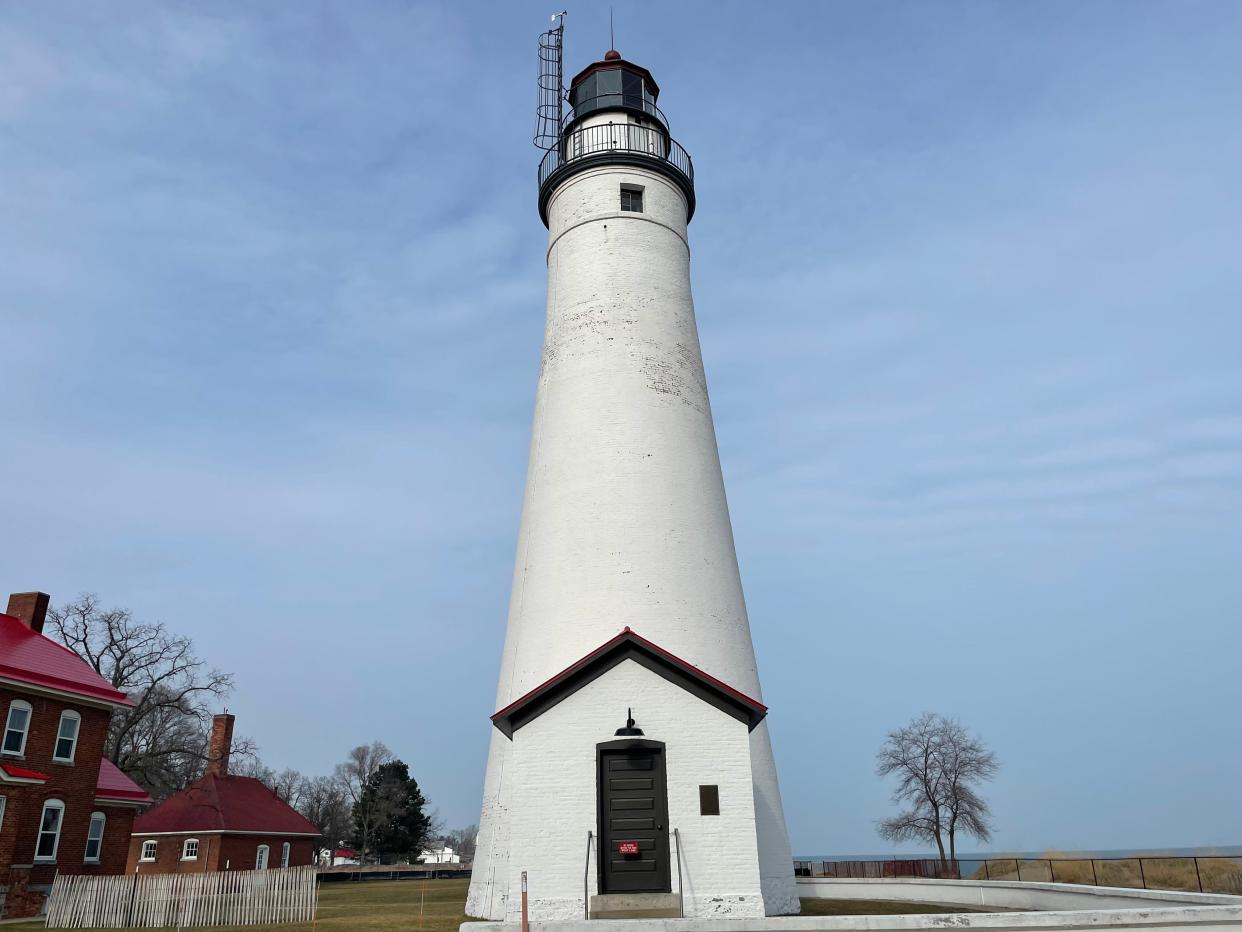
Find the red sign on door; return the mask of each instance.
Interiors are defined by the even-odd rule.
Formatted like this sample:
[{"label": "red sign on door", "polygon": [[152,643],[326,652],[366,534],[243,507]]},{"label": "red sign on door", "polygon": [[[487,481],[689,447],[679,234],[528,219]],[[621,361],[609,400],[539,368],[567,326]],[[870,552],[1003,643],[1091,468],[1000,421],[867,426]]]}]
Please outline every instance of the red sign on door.
[{"label": "red sign on door", "polygon": [[620,855],[635,855],[639,854],[639,843],[634,841],[622,841],[618,843],[618,850]]}]

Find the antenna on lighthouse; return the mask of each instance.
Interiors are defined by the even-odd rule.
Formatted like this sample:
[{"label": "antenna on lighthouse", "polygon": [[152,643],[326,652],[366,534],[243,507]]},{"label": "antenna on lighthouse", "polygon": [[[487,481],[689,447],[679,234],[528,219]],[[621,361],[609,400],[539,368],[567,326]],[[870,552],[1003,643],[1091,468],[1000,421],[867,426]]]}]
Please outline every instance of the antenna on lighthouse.
[{"label": "antenna on lighthouse", "polygon": [[551,15],[554,26],[540,36],[538,53],[539,57],[537,116],[533,139],[534,145],[543,150],[551,150],[559,145],[565,95],[563,84],[563,36],[565,11]]}]

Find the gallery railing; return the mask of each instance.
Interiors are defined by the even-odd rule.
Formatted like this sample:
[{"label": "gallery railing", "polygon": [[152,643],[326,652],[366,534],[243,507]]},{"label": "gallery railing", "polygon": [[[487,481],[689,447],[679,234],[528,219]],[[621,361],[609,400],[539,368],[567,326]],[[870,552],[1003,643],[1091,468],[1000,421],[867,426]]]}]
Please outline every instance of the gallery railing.
[{"label": "gallery railing", "polygon": [[682,176],[692,189],[693,183],[693,164],[688,152],[660,128],[624,123],[610,123],[584,127],[563,136],[559,146],[547,151],[539,166],[538,178],[540,189],[556,171],[569,163],[584,159],[612,157],[618,153],[652,159],[672,168]]},{"label": "gallery railing", "polygon": [[818,861],[798,860],[794,862],[796,876],[850,879],[876,879],[901,877],[1071,883],[1108,886],[1242,895],[1242,856],[1210,856],[1176,857],[1141,856],[1096,858],[1035,858],[1023,857],[959,859],[955,860],[921,859]]}]

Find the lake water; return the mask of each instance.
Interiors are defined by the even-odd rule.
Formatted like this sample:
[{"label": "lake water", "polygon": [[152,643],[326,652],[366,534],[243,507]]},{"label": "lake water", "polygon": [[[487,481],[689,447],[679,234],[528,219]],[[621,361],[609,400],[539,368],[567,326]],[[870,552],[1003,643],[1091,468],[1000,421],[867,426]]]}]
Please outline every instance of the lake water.
[{"label": "lake water", "polygon": [[[1242,845],[1231,846],[1135,849],[1107,849],[1084,851],[1056,850],[1053,858],[1117,858],[1142,857],[1242,857]],[[855,860],[864,861],[934,859],[939,856],[933,852],[919,853],[850,854],[818,855],[795,855],[795,860],[810,861],[840,861]],[[1049,857],[1050,851],[1016,852],[1011,851],[983,853],[958,851],[958,861],[975,861],[1018,857],[1034,859]]]}]

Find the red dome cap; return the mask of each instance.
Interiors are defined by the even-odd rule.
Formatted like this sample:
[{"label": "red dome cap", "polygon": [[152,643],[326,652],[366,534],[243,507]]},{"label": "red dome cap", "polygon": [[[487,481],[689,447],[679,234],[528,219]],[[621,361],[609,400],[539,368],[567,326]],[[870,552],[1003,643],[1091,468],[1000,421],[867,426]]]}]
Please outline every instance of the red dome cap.
[{"label": "red dome cap", "polygon": [[614,61],[621,60],[622,56],[617,50],[611,49],[605,53],[603,61]]}]

